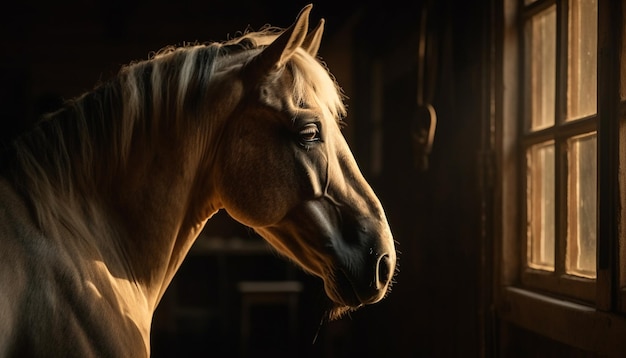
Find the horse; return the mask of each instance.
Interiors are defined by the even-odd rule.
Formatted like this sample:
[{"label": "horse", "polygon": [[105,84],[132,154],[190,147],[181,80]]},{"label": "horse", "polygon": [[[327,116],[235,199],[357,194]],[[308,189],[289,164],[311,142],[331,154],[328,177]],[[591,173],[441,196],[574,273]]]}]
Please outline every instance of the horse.
[{"label": "horse", "polygon": [[346,114],[344,94],[318,53],[324,26],[323,19],[309,32],[309,15],[312,5],[305,6],[289,28],[268,27],[221,42],[180,45],[164,49],[144,60],[124,65],[116,75],[66,103],[3,146],[0,183],[0,356],[135,357],[150,356],[150,330],[153,312],[196,238],[212,215],[221,210],[262,236],[277,251],[323,281],[324,290],[332,306],[327,316],[330,320],[363,306],[379,302],[388,294],[397,270],[395,242],[382,204],[360,171],[340,128]]}]

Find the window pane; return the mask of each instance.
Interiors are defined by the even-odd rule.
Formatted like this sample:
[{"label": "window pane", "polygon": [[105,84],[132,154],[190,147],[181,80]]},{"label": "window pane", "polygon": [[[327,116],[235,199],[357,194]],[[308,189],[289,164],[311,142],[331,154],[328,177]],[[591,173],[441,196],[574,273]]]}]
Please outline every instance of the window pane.
[{"label": "window pane", "polygon": [[568,49],[568,75],[567,120],[579,118],[597,113],[596,112],[597,74],[597,0],[571,0],[569,8]]},{"label": "window pane", "polygon": [[596,212],[597,208],[596,191],[597,176],[596,133],[573,138],[568,141],[568,174],[569,178],[568,193],[568,233],[566,273],[592,278],[596,278]]},{"label": "window pane", "polygon": [[[621,100],[626,100],[626,61],[620,61],[621,66],[620,75],[620,96]],[[621,44],[620,59],[626,59],[626,26],[622,26],[621,33]],[[622,19],[626,18],[626,6],[622,6]]]},{"label": "window pane", "polygon": [[554,125],[555,107],[556,50],[556,6],[552,6],[534,16],[530,21],[531,32],[530,35],[530,75],[531,121],[531,129],[536,130]]},{"label": "window pane", "polygon": [[553,141],[531,146],[527,153],[527,211],[528,263],[529,267],[546,270],[553,271],[555,258],[555,189],[554,185],[555,175],[555,150]]}]

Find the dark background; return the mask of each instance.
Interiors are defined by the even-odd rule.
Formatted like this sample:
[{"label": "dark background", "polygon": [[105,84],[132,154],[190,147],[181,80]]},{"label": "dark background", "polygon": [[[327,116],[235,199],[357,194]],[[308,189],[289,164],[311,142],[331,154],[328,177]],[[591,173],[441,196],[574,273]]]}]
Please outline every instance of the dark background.
[{"label": "dark background", "polygon": [[[0,96],[5,104],[1,113],[3,138],[18,131],[22,123],[33,118],[38,112],[54,106],[56,98],[71,98],[91,89],[97,82],[115,75],[120,67],[132,61],[147,59],[149,54],[169,45],[178,45],[188,42],[200,42],[221,41],[249,28],[255,30],[267,24],[283,27],[289,26],[305,3],[299,1],[276,3],[248,0],[233,2],[226,1],[120,0],[71,0],[51,1],[35,0],[4,5],[0,15],[0,66],[2,86]],[[331,34],[355,9],[348,3],[336,3],[325,0],[315,4],[316,19],[323,14],[328,21],[327,28]]]}]

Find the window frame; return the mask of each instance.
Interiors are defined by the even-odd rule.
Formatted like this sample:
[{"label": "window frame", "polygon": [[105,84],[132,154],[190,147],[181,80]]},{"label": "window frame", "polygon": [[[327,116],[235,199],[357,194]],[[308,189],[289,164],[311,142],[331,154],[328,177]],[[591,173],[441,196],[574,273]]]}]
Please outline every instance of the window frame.
[{"label": "window frame", "polygon": [[[525,99],[521,111],[520,146],[521,184],[524,189],[530,187],[525,174],[526,153],[532,146],[550,141],[554,141],[555,167],[555,198],[554,235],[555,247],[554,270],[550,271],[534,268],[527,264],[528,250],[526,227],[521,225],[520,237],[522,237],[521,261],[522,265],[521,281],[523,285],[592,303],[596,300],[596,280],[568,274],[566,270],[566,261],[568,221],[568,191],[567,164],[568,158],[567,141],[576,136],[597,131],[598,113],[573,120],[567,120],[568,65],[568,42],[569,0],[537,0],[530,5],[520,4],[521,23],[519,27],[523,57],[521,67],[522,79],[520,83],[522,95]],[[531,42],[531,19],[541,13],[555,6],[556,51],[554,125],[539,129],[531,129],[531,108],[529,76],[531,72],[530,50],[525,46]],[[532,210],[528,206],[525,194],[521,199],[523,218],[522,224],[528,222],[528,213]]]},{"label": "window frame", "polygon": [[[559,342],[584,350],[608,356],[626,356],[626,318],[626,242],[620,243],[620,236],[625,236],[626,211],[621,211],[620,206],[626,208],[626,177],[619,175],[619,166],[626,167],[626,62],[620,69],[620,54],[626,60],[626,30],[621,27],[626,18],[626,4],[609,0],[598,0],[598,68],[597,117],[596,121],[573,121],[565,123],[563,131],[571,134],[596,128],[598,161],[597,200],[597,250],[595,290],[589,295],[586,279],[566,287],[572,279],[563,280],[560,276],[546,278],[541,272],[528,272],[526,265],[525,238],[525,217],[519,217],[525,210],[525,161],[525,147],[519,140],[525,132],[526,113],[522,85],[525,64],[523,58],[524,39],[519,30],[524,24],[522,14],[523,0],[502,0],[496,9],[496,31],[503,34],[496,43],[495,86],[491,93],[495,104],[495,128],[496,186],[494,196],[494,250],[495,260],[494,301],[498,318]],[[538,142],[554,133],[542,129],[525,140]],[[537,2],[531,5],[532,11],[539,11],[558,0]],[[564,73],[557,73],[558,87],[564,89]],[[568,71],[564,65],[561,71]]]}]

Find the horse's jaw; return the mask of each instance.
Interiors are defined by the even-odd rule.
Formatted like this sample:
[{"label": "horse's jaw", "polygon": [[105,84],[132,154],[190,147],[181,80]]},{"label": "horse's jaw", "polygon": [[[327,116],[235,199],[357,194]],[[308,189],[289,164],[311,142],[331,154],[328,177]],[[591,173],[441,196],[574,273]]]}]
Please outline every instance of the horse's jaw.
[{"label": "horse's jaw", "polygon": [[329,318],[337,318],[346,312],[381,301],[389,292],[396,269],[396,255],[393,238],[386,220],[384,216],[372,214],[372,216],[357,215],[329,200],[323,198],[305,202],[294,209],[280,222],[276,225],[257,229],[276,249],[290,258],[309,272],[323,279],[326,294],[334,305]]}]

